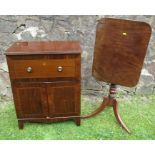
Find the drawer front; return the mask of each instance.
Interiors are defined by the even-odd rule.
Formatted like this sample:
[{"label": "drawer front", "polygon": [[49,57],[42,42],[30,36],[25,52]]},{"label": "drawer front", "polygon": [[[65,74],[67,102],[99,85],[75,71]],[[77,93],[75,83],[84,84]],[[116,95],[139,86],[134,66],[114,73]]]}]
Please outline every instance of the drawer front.
[{"label": "drawer front", "polygon": [[63,60],[65,59],[58,60],[60,59],[55,60],[51,59],[43,59],[41,60],[14,60],[13,65],[14,74],[15,78],[44,78],[61,77],[75,77],[75,60],[73,59],[67,59]]}]

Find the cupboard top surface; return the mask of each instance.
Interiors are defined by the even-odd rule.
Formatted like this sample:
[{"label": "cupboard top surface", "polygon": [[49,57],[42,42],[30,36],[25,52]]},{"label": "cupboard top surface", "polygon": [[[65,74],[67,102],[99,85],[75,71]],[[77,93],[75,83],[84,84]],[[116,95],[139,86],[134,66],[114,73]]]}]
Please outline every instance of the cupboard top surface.
[{"label": "cupboard top surface", "polygon": [[7,55],[26,55],[43,54],[80,54],[82,50],[81,49],[79,41],[33,41],[29,42],[15,42],[10,48],[9,47],[5,53]]}]

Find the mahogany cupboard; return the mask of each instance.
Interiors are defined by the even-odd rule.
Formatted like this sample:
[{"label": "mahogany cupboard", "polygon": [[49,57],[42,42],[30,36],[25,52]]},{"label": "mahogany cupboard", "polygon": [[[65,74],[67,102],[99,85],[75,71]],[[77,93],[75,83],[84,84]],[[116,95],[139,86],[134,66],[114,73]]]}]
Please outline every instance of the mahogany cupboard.
[{"label": "mahogany cupboard", "polygon": [[[37,122],[49,122],[64,121],[66,116],[80,116],[80,83],[81,61],[81,50],[80,45],[78,41],[51,41],[47,42],[16,42],[6,51],[6,55],[11,83],[15,107],[19,126],[21,130],[24,126],[24,121]],[[77,125],[80,125],[80,118],[76,117],[78,118],[73,118]]]}]

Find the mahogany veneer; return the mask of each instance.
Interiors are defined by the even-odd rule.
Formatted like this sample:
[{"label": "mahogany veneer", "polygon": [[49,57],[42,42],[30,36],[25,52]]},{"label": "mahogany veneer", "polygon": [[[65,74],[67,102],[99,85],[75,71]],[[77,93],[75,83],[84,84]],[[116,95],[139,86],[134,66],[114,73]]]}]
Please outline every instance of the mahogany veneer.
[{"label": "mahogany veneer", "polygon": [[[17,42],[12,45],[6,52],[6,56],[8,65],[14,100],[18,122],[19,124],[19,128],[24,128],[24,121],[39,122],[51,122],[62,121],[67,120],[62,117],[71,116],[80,116],[80,83],[81,61],[81,50],[80,45],[78,41],[51,41],[47,42]],[[80,118],[71,118],[74,119],[77,125],[80,125]]]},{"label": "mahogany veneer", "polygon": [[116,84],[124,86],[132,87],[136,85],[139,79],[139,78],[146,53],[148,44],[150,39],[151,32],[151,28],[150,25],[144,22],[135,21],[119,19],[108,18],[104,18],[98,21],[96,32],[96,39],[94,51],[93,71],[93,75],[96,79],[110,83]]}]

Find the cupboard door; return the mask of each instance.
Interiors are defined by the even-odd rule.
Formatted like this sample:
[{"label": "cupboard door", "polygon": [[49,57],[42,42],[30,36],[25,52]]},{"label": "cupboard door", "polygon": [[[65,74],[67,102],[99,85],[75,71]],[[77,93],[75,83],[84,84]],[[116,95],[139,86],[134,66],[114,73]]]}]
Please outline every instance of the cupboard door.
[{"label": "cupboard door", "polygon": [[80,109],[80,97],[79,93],[80,89],[79,90],[79,85],[73,84],[64,85],[62,84],[58,84],[58,85],[51,86],[53,85],[47,87],[48,99],[49,111],[49,115],[50,117],[57,116],[64,116],[75,115],[79,115]]},{"label": "cupboard door", "polygon": [[48,108],[47,107],[47,100],[46,87],[38,85],[34,86],[36,85],[31,86],[27,84],[22,84],[22,86],[18,86],[14,87],[14,94],[17,94],[13,97],[15,98],[15,103],[17,108],[16,109],[18,118],[37,118],[46,117],[47,115]]}]

